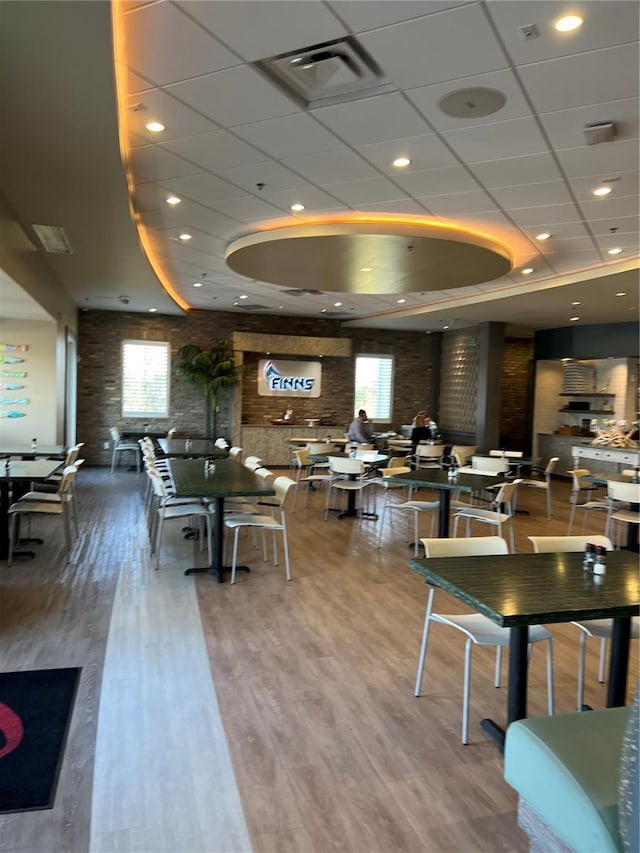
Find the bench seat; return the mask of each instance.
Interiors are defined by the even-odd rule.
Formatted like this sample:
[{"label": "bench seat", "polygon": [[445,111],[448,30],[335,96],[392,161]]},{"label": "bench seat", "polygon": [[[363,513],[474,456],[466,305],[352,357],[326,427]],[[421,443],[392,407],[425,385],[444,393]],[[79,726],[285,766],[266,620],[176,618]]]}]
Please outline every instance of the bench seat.
[{"label": "bench seat", "polygon": [[[523,827],[530,835],[535,832],[535,816],[539,818],[541,834],[546,834],[546,841],[538,845],[538,849],[567,849],[584,853],[616,853],[623,849],[618,830],[618,790],[621,747],[631,708],[625,707],[521,720],[510,725],[506,736],[504,778],[519,794],[521,806],[519,810],[521,826],[523,813],[527,824]],[[552,848],[549,839],[554,837],[563,843]],[[531,850],[535,849],[535,833]]]}]

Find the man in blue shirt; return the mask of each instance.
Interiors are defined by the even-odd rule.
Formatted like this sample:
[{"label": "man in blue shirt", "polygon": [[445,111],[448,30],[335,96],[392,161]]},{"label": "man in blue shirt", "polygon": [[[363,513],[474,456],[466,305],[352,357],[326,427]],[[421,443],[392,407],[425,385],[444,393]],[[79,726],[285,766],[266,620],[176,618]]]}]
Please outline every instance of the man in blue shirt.
[{"label": "man in blue shirt", "polygon": [[353,420],[348,430],[348,438],[352,441],[360,443],[368,443],[373,435],[373,426],[369,421],[365,410],[360,409],[358,413],[358,417]]}]

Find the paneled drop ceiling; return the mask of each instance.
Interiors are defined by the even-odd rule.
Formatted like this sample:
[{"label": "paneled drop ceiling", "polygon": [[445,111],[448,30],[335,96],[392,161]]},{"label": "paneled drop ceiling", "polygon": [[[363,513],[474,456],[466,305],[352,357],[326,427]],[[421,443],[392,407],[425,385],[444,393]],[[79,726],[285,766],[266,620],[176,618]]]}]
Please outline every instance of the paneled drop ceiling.
[{"label": "paneled drop ceiling", "polygon": [[[193,308],[332,317],[362,326],[432,330],[496,319],[533,330],[579,323],[624,322],[638,318],[639,187],[638,182],[638,3],[625,0],[592,0],[575,4],[542,0],[488,0],[481,2],[422,0],[281,0],[188,0],[117,3],[117,50],[128,167],[133,185],[133,212],[148,234],[159,267],[184,302]],[[306,291],[302,273],[299,290],[236,275],[225,263],[226,246],[272,219],[294,216],[292,204],[305,205],[299,216],[364,212],[413,215],[479,230],[510,247],[514,269],[496,280],[447,291],[430,291],[428,282],[417,281],[411,293],[375,295]],[[36,3],[15,3],[8,19],[13,41],[37,30],[36,17],[46,18],[51,43],[41,47],[49,61],[47,111],[66,93],[54,85],[66,58],[83,38],[82,66],[75,69],[86,85],[73,81],[73,115],[67,130],[95,147],[78,156],[78,167],[95,153],[93,178],[100,187],[100,162],[114,165],[115,109],[107,99],[108,4]],[[352,36],[380,69],[380,85],[343,102],[317,102],[307,108],[263,74],[254,62]],[[146,270],[137,293],[134,275],[112,281],[86,263],[83,273],[65,279],[79,306],[121,309],[176,311],[158,286],[156,303]],[[87,197],[80,227],[79,205],[65,204],[56,223],[64,226],[79,264],[88,223],[96,221],[111,253],[118,250],[104,211],[94,220],[97,198]],[[491,89],[503,107],[476,118],[473,93],[461,99],[464,118],[447,115],[439,105],[450,93],[471,89]],[[26,225],[38,214],[37,190],[30,188],[28,210],[21,210],[21,186],[29,177],[16,174],[2,184]],[[613,123],[614,140],[587,146],[584,127],[597,123]],[[581,15],[584,24],[572,32],[558,33],[553,24],[568,12]],[[114,173],[104,167],[102,191],[107,207],[125,184],[120,164],[122,187],[105,181]],[[87,135],[86,122],[106,121],[108,138]],[[72,200],[82,193],[69,162],[67,191]],[[66,259],[55,259],[56,274],[64,281]],[[3,95],[6,107],[20,109],[18,97]],[[145,126],[160,121],[165,129],[153,134]],[[412,161],[402,169],[391,165],[400,156]],[[612,190],[606,197],[592,195],[603,184]],[[19,151],[17,133],[12,133],[10,154]],[[31,137],[26,147],[32,156],[36,145]],[[46,215],[58,215],[51,199]]]}]

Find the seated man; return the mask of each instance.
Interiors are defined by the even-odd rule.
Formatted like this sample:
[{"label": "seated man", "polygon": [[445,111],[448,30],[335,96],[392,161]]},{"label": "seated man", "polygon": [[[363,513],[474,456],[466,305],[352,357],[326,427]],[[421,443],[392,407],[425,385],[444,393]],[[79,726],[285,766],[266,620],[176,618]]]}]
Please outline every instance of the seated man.
[{"label": "seated man", "polygon": [[373,425],[369,422],[366,411],[360,408],[357,418],[354,419],[348,430],[348,436],[349,440],[359,443],[368,443],[373,435]]}]

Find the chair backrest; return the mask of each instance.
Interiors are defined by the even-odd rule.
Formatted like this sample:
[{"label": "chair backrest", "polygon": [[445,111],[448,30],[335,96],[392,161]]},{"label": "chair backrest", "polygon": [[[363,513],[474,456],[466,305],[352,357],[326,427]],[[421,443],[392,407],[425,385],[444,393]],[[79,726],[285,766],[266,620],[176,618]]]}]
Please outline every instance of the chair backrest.
[{"label": "chair backrest", "polygon": [[243,452],[243,448],[238,446],[232,446],[229,451],[229,457],[235,459],[239,460]]},{"label": "chair backrest", "polygon": [[217,438],[214,443],[214,446],[221,449],[226,449],[230,446],[226,439],[221,437],[222,438]]},{"label": "chair backrest", "polygon": [[636,504],[640,504],[640,484],[638,483],[611,481],[607,481],[607,497],[614,501],[618,501]]},{"label": "chair backrest", "polygon": [[244,466],[252,470],[258,467],[262,467],[263,461],[258,457],[254,455],[249,455],[243,462]]},{"label": "chair backrest", "polygon": [[57,494],[60,496],[66,495],[72,491],[74,480],[77,473],[77,468],[76,464],[65,467],[63,470],[63,475],[57,490]]},{"label": "chair backrest", "polygon": [[278,477],[274,480],[273,485],[276,493],[275,498],[276,502],[283,508],[288,494],[292,487],[297,485],[295,481],[288,477],[283,475]]},{"label": "chair backrest", "polygon": [[407,465],[406,457],[400,456],[396,457],[391,457],[389,458],[385,469],[380,470],[393,469],[397,469],[401,467],[402,471],[396,471],[393,473],[402,473],[410,469]]},{"label": "chair backrest", "polygon": [[546,468],[545,466],[544,472],[545,478],[549,479],[550,476],[553,472],[559,460],[559,457],[551,457],[548,462]]},{"label": "chair backrest", "polygon": [[534,553],[580,552],[582,552],[587,544],[590,543],[596,546],[603,546],[609,550],[613,548],[610,538],[602,535],[574,535],[564,536],[527,536],[532,544]]},{"label": "chair backrest", "polygon": [[267,479],[270,477],[274,476],[272,471],[264,467],[259,467],[254,470],[254,474],[262,479]]},{"label": "chair backrest", "polygon": [[517,451],[499,450],[495,449],[489,451],[489,457],[498,457],[516,459],[523,457],[523,451]]},{"label": "chair backrest", "polygon": [[301,468],[306,466],[310,464],[310,460],[309,458],[311,454],[307,448],[300,448],[293,451],[293,456],[295,460],[297,467]]},{"label": "chair backrest", "polygon": [[467,464],[467,460],[474,455],[477,449],[477,446],[473,446],[453,445],[451,449],[451,455],[455,458],[458,465],[463,466]]},{"label": "chair backrest", "polygon": [[[513,506],[516,492],[518,485],[523,481],[520,479],[516,479],[511,481],[502,483],[496,492],[495,497],[491,503],[493,506],[509,515],[513,515]],[[502,506],[504,509],[500,509]]]},{"label": "chair backrest", "polygon": [[114,426],[110,427],[110,433],[112,440],[116,443],[120,441],[121,436],[120,432],[118,428]]},{"label": "chair backrest", "polygon": [[439,445],[417,444],[415,452],[416,456],[422,458],[438,459],[442,457],[445,449],[443,445]]},{"label": "chair backrest", "polygon": [[306,448],[311,455],[327,455],[336,452],[336,445],[330,443],[317,441],[317,442],[311,441],[307,443]]},{"label": "chair backrest", "polygon": [[494,473],[506,473],[509,469],[509,464],[507,460],[502,458],[474,455],[472,458],[472,468]]},{"label": "chair backrest", "polygon": [[363,462],[359,460],[346,457],[331,456],[329,459],[329,466],[331,473],[349,475],[363,475],[365,468]]},{"label": "chair backrest", "polygon": [[444,538],[424,538],[420,540],[425,549],[426,556],[434,558],[441,557],[492,555],[509,554],[507,541],[501,537],[493,536],[486,537]]}]

